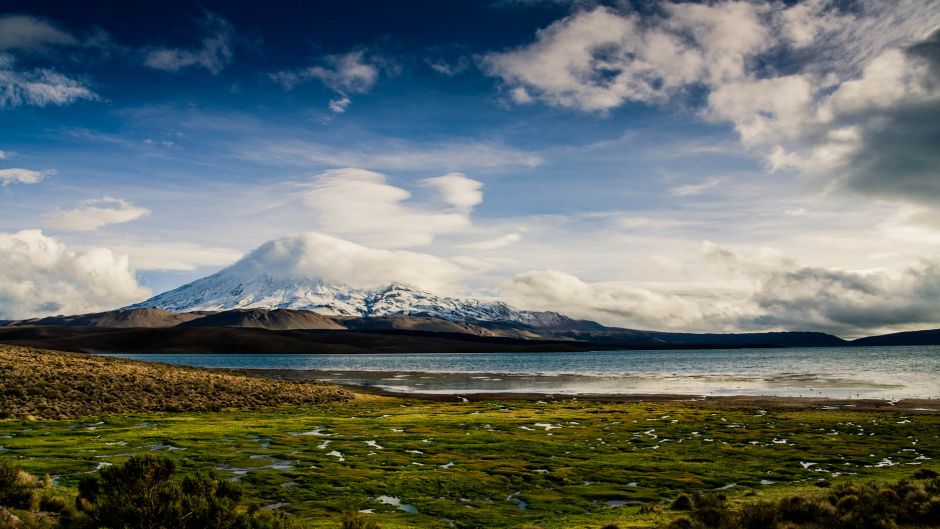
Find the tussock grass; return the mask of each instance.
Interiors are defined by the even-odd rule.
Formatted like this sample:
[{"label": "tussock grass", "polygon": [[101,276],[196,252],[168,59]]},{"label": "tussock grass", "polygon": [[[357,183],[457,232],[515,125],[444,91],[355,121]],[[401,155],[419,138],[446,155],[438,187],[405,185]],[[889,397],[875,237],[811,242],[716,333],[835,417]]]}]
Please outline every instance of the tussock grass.
[{"label": "tussock grass", "polygon": [[0,345],[0,418],[68,419],[109,414],[180,411],[185,412],[212,411],[234,408],[247,410],[288,405],[315,405],[347,401],[353,397],[352,393],[338,387],[317,382],[268,379],[193,368],[144,363],[75,353],[65,353],[33,348]]}]

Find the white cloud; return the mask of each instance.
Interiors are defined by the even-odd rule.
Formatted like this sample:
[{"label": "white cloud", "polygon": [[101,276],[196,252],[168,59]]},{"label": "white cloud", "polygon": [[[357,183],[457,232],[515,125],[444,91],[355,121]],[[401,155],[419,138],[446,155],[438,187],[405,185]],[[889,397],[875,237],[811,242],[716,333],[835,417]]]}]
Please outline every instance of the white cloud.
[{"label": "white cloud", "polygon": [[469,226],[471,208],[482,200],[481,183],[456,173],[422,180],[420,185],[437,190],[436,200],[422,202],[414,201],[410,192],[387,182],[385,174],[354,168],[344,168],[327,171],[315,176],[312,183],[302,185],[301,197],[313,213],[320,230],[349,237],[373,246],[386,247],[408,247],[429,244],[437,234],[456,231]]},{"label": "white cloud", "polygon": [[931,203],[940,202],[940,157],[936,148],[940,135],[940,13],[930,2],[876,0],[854,4],[850,10],[834,0],[810,0],[789,6],[777,3],[722,0],[708,3],[664,2],[659,14],[646,16],[602,7],[579,11],[538,31],[533,42],[511,50],[487,55],[481,63],[485,71],[503,81],[511,98],[519,104],[537,100],[556,106],[591,112],[605,112],[629,102],[689,104],[688,92],[708,94],[700,113],[705,119],[732,124],[746,147],[765,158],[771,170],[794,169],[815,177],[828,190],[846,188],[884,198]]},{"label": "white cloud", "polygon": [[23,318],[54,314],[78,314],[109,309],[146,298],[150,294],[149,290],[139,285],[129,264],[127,256],[118,254],[106,248],[94,248],[79,252],[70,249],[59,241],[36,230],[26,230],[14,233],[0,232],[0,318]]},{"label": "white cloud", "polygon": [[554,270],[524,272],[517,275],[505,285],[503,294],[506,299],[519,306],[533,309],[554,310],[576,317],[592,319],[605,323],[643,329],[690,330],[701,329],[705,326],[720,328],[728,324],[727,316],[720,314],[721,310],[729,310],[731,305],[728,293],[720,289],[710,289],[707,300],[697,298],[706,290],[693,294],[689,292],[677,293],[668,291],[673,287],[628,284],[624,282],[607,282],[589,283],[565,272]]},{"label": "white cloud", "polygon": [[767,45],[767,30],[759,22],[760,7],[739,1],[704,5],[686,4],[666,4],[667,17],[646,21],[635,15],[624,15],[604,7],[578,12],[539,31],[533,43],[513,50],[488,55],[482,60],[485,71],[504,80],[512,89],[512,96],[518,102],[526,102],[534,96],[552,105],[589,111],[606,111],[629,101],[658,102],[682,87],[699,82],[718,82],[742,77],[749,57]]},{"label": "white cloud", "polygon": [[235,263],[244,253],[227,248],[183,242],[156,242],[125,244],[118,243],[112,246],[114,251],[128,255],[133,266],[139,270],[186,271],[193,271],[202,267],[222,267]]},{"label": "white cloud", "polygon": [[493,250],[507,247],[518,242],[522,239],[522,235],[519,233],[510,233],[491,239],[463,244],[458,247],[473,250]]},{"label": "white cloud", "polygon": [[7,152],[0,150],[0,160],[6,159],[9,155]]},{"label": "white cloud", "polygon": [[446,202],[460,209],[471,209],[483,201],[482,183],[478,181],[468,178],[464,174],[455,172],[439,177],[426,178],[421,183],[427,187],[436,189],[441,195]]},{"label": "white cloud", "polygon": [[53,46],[63,45],[67,46],[78,44],[77,38],[48,21],[27,15],[8,15],[0,17],[0,51],[7,50],[24,50],[41,51]]},{"label": "white cloud", "polygon": [[282,71],[270,74],[270,77],[285,89],[290,90],[301,84],[310,80],[318,80],[337,93],[338,97],[330,100],[329,105],[330,110],[335,113],[343,113],[351,103],[350,94],[363,94],[369,92],[377,82],[381,73],[381,61],[366,57],[365,50],[354,50],[344,54],[330,55],[324,57],[320,64],[297,70]]},{"label": "white cloud", "polygon": [[371,248],[320,233],[310,232],[269,241],[232,266],[235,272],[243,272],[253,275],[262,273],[277,277],[295,277],[299,276],[316,277],[328,282],[339,282],[358,288],[376,288],[397,281],[438,292],[452,291],[454,284],[462,279],[464,274],[461,268],[447,260],[432,255],[408,251]]},{"label": "white cloud", "polygon": [[201,47],[194,49],[168,48],[154,48],[146,52],[143,63],[150,68],[173,72],[192,66],[200,66],[214,74],[219,73],[231,62],[233,55],[234,28],[229,21],[215,14],[206,12],[201,24],[202,29],[205,34],[201,42]]},{"label": "white cloud", "polygon": [[267,143],[256,149],[243,151],[239,154],[245,158],[268,162],[291,163],[303,166],[314,164],[336,167],[362,167],[379,170],[464,171],[468,170],[516,168],[534,168],[545,162],[541,155],[508,147],[497,143],[483,142],[416,143],[399,140],[375,142],[362,142],[353,149],[345,149],[325,144],[292,140]]},{"label": "white cloud", "polygon": [[45,106],[50,105],[65,105],[81,100],[95,100],[99,97],[91,90],[85,82],[69,77],[54,70],[45,68],[39,68],[26,71],[18,71],[15,67],[15,62],[12,56],[0,54],[0,108],[27,105]]},{"label": "white cloud", "polygon": [[34,184],[40,181],[43,177],[52,173],[51,171],[38,171],[21,168],[9,168],[7,169],[0,169],[0,186],[6,186],[13,183],[28,184]]},{"label": "white cloud", "polygon": [[688,196],[701,194],[715,188],[721,184],[721,178],[710,178],[702,182],[693,184],[686,184],[674,187],[670,191],[673,195],[680,196]]},{"label": "white cloud", "polygon": [[94,230],[110,224],[126,223],[140,218],[149,214],[150,210],[140,207],[121,199],[110,197],[84,201],[78,208],[67,211],[59,211],[52,216],[46,224],[48,228],[65,231],[87,231]]},{"label": "white cloud", "polygon": [[351,103],[351,100],[346,96],[341,96],[330,100],[328,106],[331,111],[335,113],[343,113]]},{"label": "white cloud", "polygon": [[706,332],[725,331],[810,330],[834,333],[848,338],[874,334],[940,326],[940,307],[936,302],[940,293],[940,262],[925,260],[915,265],[891,270],[847,270],[806,266],[778,252],[768,251],[752,255],[743,255],[717,245],[704,243],[695,266],[709,270],[708,280],[691,282],[634,282],[622,281],[588,282],[568,273],[556,270],[531,271],[518,274],[504,285],[502,294],[505,299],[521,307],[556,311],[613,325],[634,328]]}]

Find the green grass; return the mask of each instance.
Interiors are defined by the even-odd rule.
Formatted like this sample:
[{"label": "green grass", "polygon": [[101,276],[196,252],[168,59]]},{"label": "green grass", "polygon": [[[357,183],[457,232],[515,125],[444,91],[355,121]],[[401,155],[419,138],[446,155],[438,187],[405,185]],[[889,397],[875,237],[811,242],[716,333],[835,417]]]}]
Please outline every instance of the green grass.
[{"label": "green grass", "polygon": [[[381,527],[521,527],[538,524],[547,528],[598,527],[606,523],[642,527],[665,525],[676,514],[667,510],[668,501],[681,492],[706,491],[737,484],[724,490],[733,500],[774,499],[795,493],[819,492],[814,483],[823,477],[833,483],[894,480],[910,477],[917,468],[940,469],[935,459],[940,448],[940,416],[834,410],[787,410],[719,409],[679,403],[597,403],[576,401],[443,403],[364,396],[353,401],[319,406],[246,411],[126,415],[67,421],[0,420],[0,454],[31,474],[52,474],[62,488],[74,487],[81,476],[103,463],[123,462],[130,454],[165,451],[185,469],[214,469],[243,483],[248,500],[258,505],[287,504],[281,508],[313,527],[337,527],[343,508],[374,509]],[[415,515],[375,501],[380,496],[396,497],[418,509]],[[298,435],[318,429],[329,436]],[[524,511],[510,497],[528,504]],[[894,466],[877,466],[887,458]],[[613,508],[607,502],[624,502]]]}]

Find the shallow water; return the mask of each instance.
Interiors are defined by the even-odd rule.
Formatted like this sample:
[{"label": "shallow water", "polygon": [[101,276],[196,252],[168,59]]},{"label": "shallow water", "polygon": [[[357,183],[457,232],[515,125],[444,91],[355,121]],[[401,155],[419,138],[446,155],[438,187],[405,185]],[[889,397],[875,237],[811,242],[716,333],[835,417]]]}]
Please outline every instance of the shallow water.
[{"label": "shallow water", "polygon": [[471,393],[488,392],[532,392],[562,394],[593,393],[609,394],[660,393],[714,395],[766,395],[843,398],[940,398],[940,346],[891,347],[622,351],[573,352],[569,353],[379,354],[341,355],[114,354],[106,356],[204,367],[238,369],[287,369],[304,371],[305,377],[362,385],[403,392]]}]

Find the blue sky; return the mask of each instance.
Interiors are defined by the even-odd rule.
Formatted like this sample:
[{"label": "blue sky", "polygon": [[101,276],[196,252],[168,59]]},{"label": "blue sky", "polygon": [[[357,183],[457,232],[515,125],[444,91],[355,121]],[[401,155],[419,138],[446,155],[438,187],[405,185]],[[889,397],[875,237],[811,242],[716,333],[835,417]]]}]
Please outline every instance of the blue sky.
[{"label": "blue sky", "polygon": [[118,307],[218,270],[267,240],[313,231],[372,248],[430,256],[439,268],[423,273],[448,294],[498,297],[527,308],[552,309],[617,325],[694,330],[818,329],[847,335],[940,326],[940,171],[937,117],[940,112],[940,9],[928,2],[808,2],[404,2],[346,2],[336,5],[165,2],[148,7],[114,2],[4,2],[0,8],[0,260],[0,318]]}]

